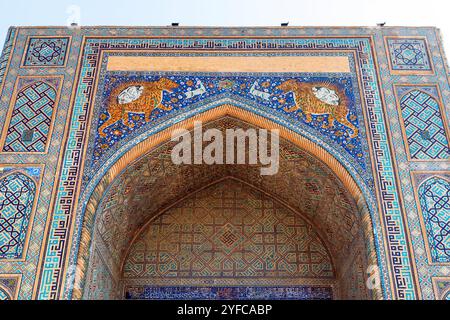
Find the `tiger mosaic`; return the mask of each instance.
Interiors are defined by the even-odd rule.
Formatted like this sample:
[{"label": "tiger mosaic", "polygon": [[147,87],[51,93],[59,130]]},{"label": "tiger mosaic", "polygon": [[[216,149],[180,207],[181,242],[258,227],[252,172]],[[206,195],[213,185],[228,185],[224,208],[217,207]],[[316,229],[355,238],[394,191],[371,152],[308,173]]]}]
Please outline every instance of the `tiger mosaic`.
[{"label": "tiger mosaic", "polygon": [[[90,259],[89,235],[102,226],[94,223],[95,210],[109,210],[103,204],[119,205],[125,211],[108,215],[121,221],[163,202],[147,203],[143,190],[149,186],[161,189],[166,185],[185,195],[226,174],[239,174],[254,179],[263,190],[277,190],[275,186],[284,186],[283,200],[308,197],[303,206],[310,211],[320,205],[320,212],[352,212],[360,215],[338,221],[331,215],[319,215],[318,233],[327,225],[326,239],[338,238],[337,246],[325,245],[333,251],[350,253],[353,264],[337,263],[342,267],[341,288],[350,297],[359,297],[369,258],[380,271],[380,290],[364,297],[391,299],[448,299],[448,215],[440,203],[445,203],[450,169],[448,123],[450,96],[449,75],[438,29],[429,27],[337,28],[144,28],[106,27],[73,29],[62,27],[14,27],[9,30],[0,61],[0,121],[3,125],[0,141],[0,207],[0,281],[0,299],[73,299],[82,297],[88,263],[98,264],[98,274],[91,275],[99,285],[114,290],[121,288],[107,255]],[[304,181],[292,164],[286,165],[278,178],[269,183],[253,175],[253,170],[218,169],[214,173],[194,167],[190,176],[199,182],[182,186],[169,178],[183,175],[163,162],[151,162],[155,167],[146,167],[137,160],[158,149],[165,141],[171,129],[188,124],[195,118],[212,123],[225,115],[258,127],[269,126],[280,128],[283,137],[327,167],[343,183],[342,190],[332,190],[332,185],[321,186],[323,170],[286,148],[284,156],[298,159],[299,167],[314,166],[316,175]],[[252,295],[259,297],[274,294],[286,298],[285,284],[265,283],[268,292],[249,284],[249,291],[241,290],[231,283],[204,291],[196,284],[169,283],[166,287],[135,284],[128,286],[130,298],[159,295],[169,297],[189,286],[193,295],[231,296]],[[352,246],[345,235],[335,232],[340,225],[350,232],[361,222],[372,246]],[[299,284],[293,291],[297,297],[331,297],[331,293],[321,285],[309,283],[316,291]],[[120,228],[113,228],[107,242],[125,249],[129,234]],[[111,63],[117,57],[149,61],[171,61],[163,66]],[[133,167],[142,175],[138,184],[124,178],[122,165]],[[219,237],[232,246],[239,238],[231,224]],[[354,196],[340,207],[341,192]],[[115,190],[120,195],[105,199],[106,190]],[[333,201],[319,201],[324,194],[333,194]],[[153,171],[165,179],[154,182]],[[168,153],[159,153],[159,159],[169,159]],[[94,293],[91,297],[104,298],[113,297]],[[216,59],[224,59],[224,67]]]}]

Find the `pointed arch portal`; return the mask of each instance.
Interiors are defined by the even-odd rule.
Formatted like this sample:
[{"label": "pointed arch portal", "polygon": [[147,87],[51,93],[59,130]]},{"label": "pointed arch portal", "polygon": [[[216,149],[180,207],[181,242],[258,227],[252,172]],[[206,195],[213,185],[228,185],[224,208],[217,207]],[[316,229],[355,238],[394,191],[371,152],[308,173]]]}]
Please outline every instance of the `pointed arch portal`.
[{"label": "pointed arch portal", "polygon": [[[317,295],[322,298],[369,297],[392,299],[413,299],[422,297],[416,265],[401,188],[388,120],[392,112],[385,106],[373,34],[355,37],[280,34],[281,30],[273,30],[275,37],[256,29],[218,36],[203,28],[206,35],[132,36],[85,36],[80,44],[79,57],[62,151],[58,161],[56,183],[33,297],[44,299],[60,298],[67,299],[95,296],[95,286],[113,298],[135,297],[132,292],[160,291],[170,296],[173,288],[192,287],[191,292],[210,290],[210,295],[243,294],[229,279],[228,270],[242,264],[257,263],[264,272],[259,281],[247,274],[245,282],[256,296],[289,290],[304,298],[313,297],[305,293],[321,286],[327,286],[328,295]],[[292,249],[277,248],[268,259],[256,262],[247,256],[240,260],[235,257],[209,260],[222,274],[206,281],[202,272],[190,283],[179,281],[156,281],[162,274],[150,274],[153,278],[127,284],[124,271],[134,246],[145,225],[155,229],[156,217],[168,220],[170,205],[186,205],[180,200],[200,194],[205,186],[221,186],[228,180],[238,181],[268,197],[264,202],[275,203],[300,220],[306,231],[311,226],[313,233],[329,254],[333,272],[332,279],[295,274],[303,260],[289,260],[304,250],[309,258],[312,251],[298,245],[312,242],[299,240],[310,233],[303,231]],[[170,155],[157,150],[169,145],[172,131],[179,128],[192,129],[194,121],[201,120],[204,124],[221,122],[229,119],[258,128],[279,129],[285,150],[279,173],[271,182],[255,173],[251,166],[174,167],[168,163],[147,164],[157,154],[161,162]],[[180,261],[192,261],[185,247],[169,265],[181,272],[195,272],[197,265],[186,271]],[[233,221],[225,230],[231,244],[240,239]],[[281,270],[290,270],[296,289],[284,286]],[[220,218],[221,210],[210,210],[210,221]],[[213,254],[225,257],[227,250],[214,247]],[[270,263],[274,256],[287,262],[283,265]],[[231,211],[238,219],[243,215],[238,206]],[[164,269],[169,267],[165,260],[154,265]],[[306,264],[308,270],[316,269],[315,262]],[[140,265],[148,267],[154,263],[147,259]],[[164,247],[161,234],[154,241]],[[274,212],[265,225],[277,218]],[[155,248],[148,256],[164,251]],[[256,216],[259,208],[254,208],[250,216]],[[132,291],[125,289],[133,285],[139,288]],[[199,222],[199,226],[207,227],[207,221]],[[197,260],[206,261],[203,252]],[[113,228],[114,221],[124,228]],[[109,210],[122,205],[124,210]],[[121,192],[114,191],[119,183]],[[264,252],[264,246],[254,245]],[[208,240],[209,233],[201,233]]]},{"label": "pointed arch portal", "polygon": [[[381,298],[380,287],[368,291],[366,283],[369,266],[379,266],[373,229],[367,201],[357,182],[337,160],[322,148],[303,137],[264,118],[232,105],[226,104],[177,123],[137,144],[120,157],[103,176],[86,202],[75,271],[73,298],[97,299],[150,298],[251,298],[308,299]],[[175,143],[170,141],[171,131],[181,128],[192,129],[195,120],[203,121],[204,129],[215,128],[223,131],[229,128],[280,128],[280,168],[278,174],[268,179],[259,175],[259,165],[174,165],[169,155]]]}]

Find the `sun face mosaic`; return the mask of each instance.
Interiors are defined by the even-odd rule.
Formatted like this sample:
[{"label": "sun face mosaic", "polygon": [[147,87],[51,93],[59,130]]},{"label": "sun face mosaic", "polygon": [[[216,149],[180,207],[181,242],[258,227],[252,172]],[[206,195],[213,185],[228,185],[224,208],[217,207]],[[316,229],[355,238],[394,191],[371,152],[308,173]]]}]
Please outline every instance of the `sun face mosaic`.
[{"label": "sun face mosaic", "polygon": [[[448,299],[449,232],[448,193],[450,171],[448,122],[450,97],[449,73],[437,28],[107,28],[13,28],[9,30],[0,60],[0,229],[0,299],[172,299],[178,297],[193,299],[323,299],[346,298],[405,299]],[[316,273],[304,271],[297,283],[275,283],[268,273],[282,270],[281,264],[266,264],[262,282],[257,285],[249,279],[246,286],[216,275],[221,285],[207,285],[181,279],[178,274],[150,283],[146,279],[128,279],[126,284],[113,255],[107,255],[109,243],[121,252],[130,246],[129,234],[137,234],[148,220],[137,223],[131,217],[155,216],[166,207],[226,176],[240,178],[268,195],[288,203],[304,203],[294,209],[301,218],[317,216],[309,235],[324,235],[323,248],[317,244],[303,256],[294,245],[303,242],[298,224],[294,242],[287,241],[292,220],[284,215],[276,235],[266,235],[268,243],[290,243],[274,251],[291,271],[303,260],[316,269],[322,265],[313,258],[325,257],[330,282],[320,282]],[[283,145],[282,156],[297,159],[281,166],[281,173],[270,182],[255,176],[252,167],[207,170],[203,167],[175,168],[167,164],[170,154],[162,150],[171,129],[190,125],[194,118],[222,124],[221,130],[238,123],[223,118],[229,117],[253,127],[278,127],[284,139],[306,153],[300,156]],[[264,212],[265,222],[246,221],[238,225],[236,216],[226,210],[223,226],[203,241],[211,244],[215,259],[202,255],[202,271],[217,270],[218,259],[225,259],[225,265],[252,265],[245,271],[258,270],[258,263],[243,261],[239,254],[259,251],[258,245],[247,251],[251,229],[274,226],[273,215]],[[181,251],[191,262],[190,252],[183,245],[192,244],[201,249],[197,234],[184,230],[189,224],[169,215],[156,221],[161,231],[176,234]],[[157,252],[167,256],[168,248],[150,249],[157,239],[147,239],[139,248],[133,247],[136,261],[133,272],[139,273],[139,264],[152,264],[151,254]],[[380,287],[366,291],[367,264],[380,269]],[[214,211],[207,200],[198,202],[193,210],[201,217]],[[242,198],[238,202],[254,214],[258,200],[247,203]],[[362,241],[349,242],[339,228]],[[335,280],[331,265],[341,269],[340,278]],[[327,183],[324,174],[335,177],[338,184]],[[341,236],[342,247],[327,242]],[[171,181],[177,177],[190,177],[196,181]],[[108,238],[103,243],[96,240],[97,233]],[[147,259],[136,259],[141,252],[149,253]],[[346,213],[337,223],[333,214]],[[124,168],[135,168],[135,175],[125,172]],[[272,249],[262,245],[268,258]],[[116,227],[103,230],[109,221]],[[217,215],[197,224],[219,219]],[[337,281],[342,292],[333,291]],[[155,161],[144,160],[151,153]],[[222,206],[233,201],[225,197]],[[319,171],[319,163],[328,169]]]},{"label": "sun face mosaic", "polygon": [[93,153],[94,165],[98,163],[103,154],[121,140],[143,130],[157,121],[161,122],[174,113],[180,114],[186,108],[197,105],[204,101],[210,101],[222,96],[236,96],[245,98],[272,112],[279,113],[314,129],[317,133],[327,137],[344,148],[364,169],[366,165],[361,144],[357,112],[354,103],[354,90],[350,76],[336,78],[307,76],[303,77],[263,77],[237,76],[233,77],[168,75],[164,76],[141,76],[111,75],[106,78],[103,93],[103,107],[98,120],[97,133]]}]

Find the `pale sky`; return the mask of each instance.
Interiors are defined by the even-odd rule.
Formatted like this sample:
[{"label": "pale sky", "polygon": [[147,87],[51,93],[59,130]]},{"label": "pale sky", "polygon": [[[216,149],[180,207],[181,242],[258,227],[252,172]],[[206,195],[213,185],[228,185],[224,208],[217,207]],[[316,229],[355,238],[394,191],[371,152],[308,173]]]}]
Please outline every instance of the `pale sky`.
[{"label": "pale sky", "polygon": [[81,25],[114,25],[165,26],[177,21],[183,26],[279,26],[281,22],[289,22],[291,26],[374,26],[378,22],[386,22],[390,26],[435,26],[440,28],[444,36],[446,52],[450,49],[450,1],[444,0],[296,0],[132,0],[0,0],[0,42],[2,47],[9,26],[66,25],[70,15],[66,10],[73,4],[81,9]]}]

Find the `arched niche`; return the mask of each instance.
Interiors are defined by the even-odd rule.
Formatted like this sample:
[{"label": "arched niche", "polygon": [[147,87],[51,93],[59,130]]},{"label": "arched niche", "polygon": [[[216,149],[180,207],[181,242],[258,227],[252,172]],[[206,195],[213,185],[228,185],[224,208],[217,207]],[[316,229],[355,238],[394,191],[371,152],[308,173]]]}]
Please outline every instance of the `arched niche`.
[{"label": "arched niche", "polygon": [[3,152],[16,152],[45,153],[48,147],[48,143],[51,134],[58,93],[56,86],[50,82],[46,81],[35,81],[23,88],[16,94],[14,106],[9,117],[7,130],[5,130],[4,136],[1,148]]},{"label": "arched niche", "polygon": [[420,210],[430,253],[431,259],[434,263],[446,263],[450,262],[450,250],[447,245],[450,240],[449,222],[448,219],[450,212],[450,181],[444,177],[433,175],[425,180],[419,185],[418,192],[420,206]]},{"label": "arched niche", "polygon": [[[101,279],[100,274],[88,275],[88,266],[96,259],[106,266],[103,275],[107,274],[120,280],[127,249],[142,227],[159,213],[188,194],[197,191],[203,186],[224,177],[232,177],[237,178],[255,187],[281,202],[311,224],[330,252],[335,270],[336,298],[357,298],[365,289],[365,268],[369,265],[379,265],[375,249],[373,226],[365,198],[357,184],[340,162],[321,147],[285,128],[266,119],[229,105],[224,105],[208,112],[175,124],[170,128],[152,136],[124,154],[108,171],[103,177],[87,202],[77,260],[73,298],[88,297],[86,289],[86,276],[96,277],[113,291],[107,298],[123,298],[119,289],[112,286],[108,276]],[[265,180],[259,174],[259,168],[236,166],[219,166],[213,169],[192,165],[190,170],[180,166],[171,168],[164,179],[156,177],[153,169],[158,167],[144,163],[150,159],[170,159],[170,137],[173,130],[180,128],[192,128],[194,120],[201,120],[209,126],[226,128],[231,126],[279,129],[282,140],[281,148],[296,150],[285,153],[284,161],[280,161],[280,174],[278,179]],[[112,239],[126,235],[122,241],[112,241],[117,248],[109,255],[96,255],[96,232],[102,228],[113,234]],[[112,221],[116,219],[106,212],[120,197],[128,212],[118,216],[119,228],[114,231],[102,225],[102,221]],[[314,198],[304,199],[301,204],[291,203],[301,195],[307,195],[294,187],[336,192],[335,198],[327,196],[320,201]],[[323,175],[310,176],[311,182],[323,176],[327,176],[327,183],[306,184],[301,181],[303,174],[323,172]],[[323,211],[338,210],[349,212],[345,215],[335,213],[334,219],[320,214],[313,216],[315,206],[321,207]],[[192,178],[181,183],[177,175],[187,170],[196,171]],[[292,171],[300,162],[312,167],[295,176]],[[127,172],[138,173],[140,178],[148,178],[147,182],[127,180]],[[138,189],[151,186],[152,191],[145,196],[138,196]],[[364,294],[373,298],[381,298],[380,288]],[[146,205],[144,200],[153,195],[151,203]],[[351,268],[357,264],[362,267],[356,272]],[[283,188],[274,188],[271,183],[281,184]],[[298,163],[287,161],[289,159],[298,159]],[[129,232],[118,229],[124,226]],[[356,283],[350,279],[360,278]],[[115,193],[119,198],[110,197]],[[129,188],[126,182],[132,182]],[[330,199],[338,199],[335,203]]]},{"label": "arched niche", "polygon": [[28,174],[15,170],[0,178],[0,260],[10,260],[19,259],[23,257],[25,247],[29,229],[29,224],[32,213],[36,195],[36,183]]}]

